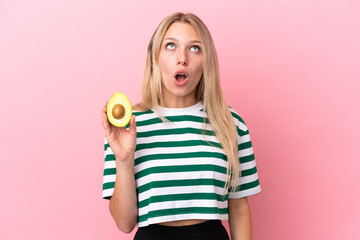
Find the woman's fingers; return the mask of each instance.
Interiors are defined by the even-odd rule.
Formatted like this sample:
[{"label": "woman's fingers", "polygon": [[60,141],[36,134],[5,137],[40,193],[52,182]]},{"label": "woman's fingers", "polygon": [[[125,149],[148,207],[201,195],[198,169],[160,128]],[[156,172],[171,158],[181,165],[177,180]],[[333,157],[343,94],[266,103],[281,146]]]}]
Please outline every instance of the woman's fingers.
[{"label": "woman's fingers", "polygon": [[109,136],[111,131],[110,126],[110,124],[107,118],[107,115],[106,110],[107,104],[105,104],[102,109],[101,118],[102,125],[104,129],[106,137],[107,136]]},{"label": "woman's fingers", "polygon": [[106,137],[107,136],[111,135],[110,134],[110,125],[107,119],[107,116],[104,112],[102,115],[102,125],[104,129]]}]

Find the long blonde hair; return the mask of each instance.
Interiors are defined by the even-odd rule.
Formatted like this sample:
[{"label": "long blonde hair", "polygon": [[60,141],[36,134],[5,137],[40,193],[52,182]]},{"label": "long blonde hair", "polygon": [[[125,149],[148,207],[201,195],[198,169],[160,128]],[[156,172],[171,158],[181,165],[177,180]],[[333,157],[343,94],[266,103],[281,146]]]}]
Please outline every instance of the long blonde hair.
[{"label": "long blonde hair", "polygon": [[240,165],[238,157],[237,132],[232,115],[226,103],[221,90],[218,61],[217,55],[213,41],[209,31],[200,18],[193,14],[174,13],[163,20],[155,31],[148,45],[145,69],[143,78],[142,95],[142,102],[136,106],[135,109],[149,110],[152,109],[158,110],[158,107],[163,105],[161,83],[161,73],[157,62],[160,51],[161,43],[166,32],[173,22],[182,22],[190,24],[198,34],[203,46],[203,75],[196,89],[196,99],[203,102],[205,111],[217,139],[221,145],[227,157],[227,175],[225,188],[231,188],[233,192],[238,183],[238,179],[240,175]]}]

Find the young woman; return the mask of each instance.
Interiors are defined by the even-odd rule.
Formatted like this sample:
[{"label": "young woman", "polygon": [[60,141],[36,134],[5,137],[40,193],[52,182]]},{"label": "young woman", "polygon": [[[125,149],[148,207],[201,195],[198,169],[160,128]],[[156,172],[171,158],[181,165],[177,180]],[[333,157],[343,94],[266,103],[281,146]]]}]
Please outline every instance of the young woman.
[{"label": "young woman", "polygon": [[217,55],[211,36],[207,28],[199,18],[192,14],[175,13],[163,20],[154,33],[149,44],[142,91],[142,102],[134,107],[133,113],[128,129],[114,127],[107,120],[105,104],[102,110],[102,123],[105,133],[105,163],[103,189],[103,198],[110,199],[110,211],[119,229],[129,234],[137,224],[138,230],[134,239],[139,240],[158,239],[215,240],[230,239],[220,220],[229,220],[230,231],[232,240],[252,238],[251,216],[247,197],[261,191],[257,173],[255,160],[248,130],[244,122],[234,109],[227,106],[221,91]]}]

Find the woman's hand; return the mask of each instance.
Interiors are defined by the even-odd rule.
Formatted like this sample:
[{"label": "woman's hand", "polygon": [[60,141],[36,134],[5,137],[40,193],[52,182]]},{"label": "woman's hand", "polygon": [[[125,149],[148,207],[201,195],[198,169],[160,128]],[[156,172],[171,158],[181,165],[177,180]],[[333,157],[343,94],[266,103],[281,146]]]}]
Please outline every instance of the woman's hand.
[{"label": "woman's hand", "polygon": [[136,125],[135,118],[134,114],[131,118],[128,131],[125,127],[116,127],[110,123],[107,117],[107,106],[108,102],[106,102],[102,109],[101,117],[102,125],[105,131],[105,135],[112,150],[116,158],[116,161],[122,162],[131,159],[130,157],[133,157],[136,145]]}]

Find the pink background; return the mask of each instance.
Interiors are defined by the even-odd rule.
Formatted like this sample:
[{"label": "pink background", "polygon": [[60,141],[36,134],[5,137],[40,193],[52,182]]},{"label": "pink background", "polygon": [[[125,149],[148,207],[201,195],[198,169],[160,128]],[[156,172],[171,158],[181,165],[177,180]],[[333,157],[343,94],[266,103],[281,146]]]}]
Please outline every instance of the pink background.
[{"label": "pink background", "polygon": [[135,231],[127,236],[118,230],[108,210],[108,201],[101,198],[103,166],[103,132],[100,122],[100,109],[115,91],[123,91],[134,104],[140,100],[140,89],[147,44],[156,27],[164,17],[176,11],[194,12],[203,19],[212,33],[219,54],[223,89],[229,104],[242,115],[250,129],[263,192],[249,198],[252,209],[254,239],[298,240],[303,239],[360,239],[359,149],[360,119],[359,107],[360,97],[360,4],[358,0],[313,0],[283,1],[279,0],[203,1],[184,0],[180,2],[164,1],[67,0],[59,1],[35,0],[1,0],[0,5],[0,122],[0,183],[0,239],[131,239]]}]

